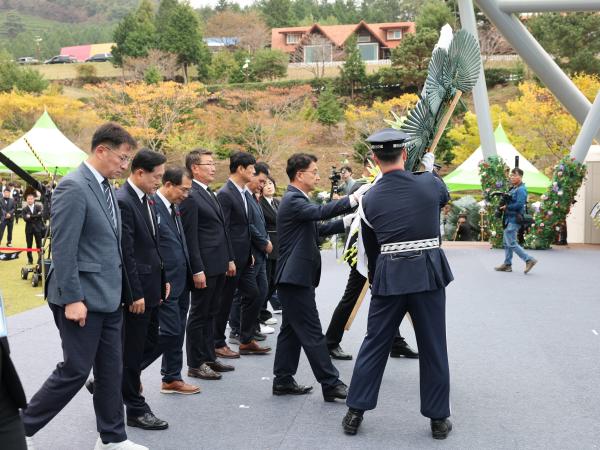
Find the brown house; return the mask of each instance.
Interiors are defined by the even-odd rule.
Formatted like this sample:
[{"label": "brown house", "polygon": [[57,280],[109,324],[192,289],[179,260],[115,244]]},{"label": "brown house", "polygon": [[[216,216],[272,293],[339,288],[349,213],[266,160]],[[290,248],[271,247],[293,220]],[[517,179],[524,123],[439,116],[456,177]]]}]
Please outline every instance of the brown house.
[{"label": "brown house", "polygon": [[405,34],[415,32],[415,22],[400,22],[367,24],[362,20],[359,24],[322,26],[317,24],[311,26],[280,28],[272,28],[271,45],[272,49],[278,49],[290,54],[293,62],[299,62],[310,63],[322,61],[327,62],[339,61],[343,60],[343,51],[345,43],[352,34],[356,34],[359,50],[364,61],[370,61],[390,59],[390,53],[400,42]]}]

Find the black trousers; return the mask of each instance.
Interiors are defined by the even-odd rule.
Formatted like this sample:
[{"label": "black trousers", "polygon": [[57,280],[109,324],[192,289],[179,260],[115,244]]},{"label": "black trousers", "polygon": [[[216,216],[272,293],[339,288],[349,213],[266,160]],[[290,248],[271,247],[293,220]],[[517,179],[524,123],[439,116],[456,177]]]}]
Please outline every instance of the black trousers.
[{"label": "black trousers", "polygon": [[272,317],[271,313],[267,308],[269,301],[274,310],[281,310],[281,305],[276,292],[277,288],[274,281],[275,280],[275,276],[277,260],[268,258],[266,264],[267,288],[267,294],[263,303],[263,305],[259,314],[259,319],[261,323]]},{"label": "black trousers", "polygon": [[[42,237],[41,232],[30,230],[28,230],[26,226],[25,234],[26,238],[26,242],[27,248],[32,248],[34,238],[35,240],[35,248],[42,249]],[[33,252],[27,252],[28,263],[33,264]],[[41,252],[38,252],[37,264],[39,264],[41,260]]]},{"label": "black trousers", "polygon": [[266,265],[266,258],[261,261],[257,260],[253,268],[257,292],[256,297],[250,297],[242,295],[239,291],[235,294],[230,313],[229,320],[230,327],[233,332],[240,334],[240,342],[246,344],[252,340],[255,333],[256,329],[260,327],[259,320],[259,314],[267,293],[268,286],[267,282]]},{"label": "black trousers", "polygon": [[98,431],[103,441],[113,443],[121,442],[127,439],[124,422],[121,387],[117,381],[122,378],[122,334],[123,314],[120,308],[112,313],[98,313],[88,311],[85,326],[81,328],[78,323],[66,319],[64,309],[54,304],[49,304],[61,336],[64,362],[58,363],[56,368],[37,393],[31,399],[27,407],[22,413],[26,436],[32,436],[54,418],[82,388],[92,368],[95,381],[93,400]]},{"label": "black trousers", "polygon": [[374,296],[371,300],[368,319],[367,333],[356,360],[347,400],[347,405],[351,408],[366,410],[375,409],[384,371],[392,345],[394,335],[405,313],[409,312],[412,318],[419,351],[421,412],[425,416],[436,420],[450,416],[449,397],[449,371],[447,353],[445,317],[445,289],[404,295],[382,297]]},{"label": "black trousers", "polygon": [[141,366],[142,371],[149,366],[162,355],[161,373],[163,382],[168,383],[182,380],[181,372],[183,363],[183,347],[187,317],[189,306],[189,292],[187,288],[179,297],[170,297],[158,307],[159,313],[152,316],[145,345],[144,356]]},{"label": "black trousers", "polygon": [[292,382],[298,367],[300,355],[300,349],[303,348],[316,379],[321,384],[324,391],[332,388],[342,383],[339,378],[339,373],[331,361],[319,318],[315,300],[315,287],[305,287],[286,284],[278,284],[279,297],[283,307],[283,319],[278,337],[274,365],[275,384],[286,384]]},{"label": "black trousers", "polygon": [[220,304],[222,292],[225,284],[225,274],[206,277],[207,285],[206,289],[192,289],[191,294],[191,305],[187,323],[186,351],[188,367],[195,368],[199,368],[203,363],[208,362],[215,361],[215,338],[214,325],[215,319],[220,309]]},{"label": "black trousers", "polygon": [[125,306],[124,313],[123,342],[123,370],[122,385],[123,401],[126,407],[127,416],[138,417],[152,411],[140,392],[141,382],[140,378],[142,369],[142,362],[148,358],[152,348],[152,342],[157,343],[158,329],[158,322],[159,306],[145,308],[144,314],[132,314]]},{"label": "black trousers", "polygon": [[12,238],[14,222],[14,218],[12,218],[8,220],[4,220],[0,221],[0,244],[3,238],[5,229],[7,229],[7,242],[8,244],[12,243]]},{"label": "black trousers", "polygon": [[249,298],[256,298],[258,289],[256,284],[256,280],[253,266],[248,265],[237,272],[235,277],[226,277],[225,285],[222,292],[219,310],[214,322],[215,348],[220,348],[226,346],[226,339],[225,332],[236,290],[238,290],[239,295]]},{"label": "black trousers", "polygon": [[15,416],[11,419],[0,422],[0,440],[2,449],[11,450],[27,450],[24,427],[21,418],[20,418],[17,410],[15,410]]},{"label": "black trousers", "polygon": [[[355,268],[351,268],[346,286],[345,291],[333,314],[329,325],[326,334],[327,345],[329,349],[335,349],[341,343],[345,330],[345,326],[349,318],[367,279]],[[394,339],[395,343],[404,341],[398,329]]]}]

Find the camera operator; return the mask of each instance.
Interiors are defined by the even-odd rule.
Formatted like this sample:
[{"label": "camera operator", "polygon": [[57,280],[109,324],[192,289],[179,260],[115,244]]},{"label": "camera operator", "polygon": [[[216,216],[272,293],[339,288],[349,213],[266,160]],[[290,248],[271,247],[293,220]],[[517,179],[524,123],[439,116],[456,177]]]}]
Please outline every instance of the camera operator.
[{"label": "camera operator", "polygon": [[[26,195],[26,205],[22,208],[21,215],[26,224],[25,229],[26,242],[27,248],[32,248],[34,238],[37,250],[42,247],[42,241],[44,230],[44,225],[42,217],[43,211],[42,205],[35,203],[35,194],[31,192]],[[33,264],[33,256],[31,251],[27,251],[28,264]],[[41,254],[39,251],[37,262],[39,264],[41,260]]]},{"label": "camera operator", "polygon": [[351,192],[353,187],[357,183],[352,177],[352,168],[347,165],[342,167],[340,171],[341,179],[344,183],[340,186],[341,188],[341,192],[343,195],[347,195]]},{"label": "camera operator", "polygon": [[512,272],[512,262],[513,252],[517,254],[525,263],[525,274],[529,272],[538,261],[527,254],[522,247],[518,244],[517,235],[521,226],[521,222],[524,216],[527,199],[527,190],[525,185],[522,181],[523,171],[519,168],[513,168],[509,177],[512,186],[508,193],[509,199],[506,203],[498,208],[503,211],[503,222],[504,230],[503,241],[505,253],[505,261],[499,266],[495,267],[495,271],[508,272]]}]

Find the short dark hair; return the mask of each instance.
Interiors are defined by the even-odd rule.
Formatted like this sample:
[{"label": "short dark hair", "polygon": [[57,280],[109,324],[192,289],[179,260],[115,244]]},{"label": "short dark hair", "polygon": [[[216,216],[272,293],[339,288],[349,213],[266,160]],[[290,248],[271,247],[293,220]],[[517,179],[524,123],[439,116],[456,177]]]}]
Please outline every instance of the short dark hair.
[{"label": "short dark hair", "polygon": [[380,161],[389,163],[397,161],[402,154],[402,152],[407,151],[407,148],[404,146],[397,148],[389,149],[375,150],[374,153]]},{"label": "short dark hair", "polygon": [[286,172],[291,182],[294,180],[298,171],[304,170],[308,168],[312,162],[317,162],[318,160],[316,156],[311,154],[303,153],[296,153],[291,156],[287,161]]},{"label": "short dark hair", "polygon": [[255,175],[260,175],[258,174],[262,173],[266,175],[269,176],[270,173],[268,164],[263,162],[257,162],[254,166],[255,171]]},{"label": "short dark hair", "polygon": [[273,184],[276,190],[277,184],[275,180],[272,176],[269,175],[268,177],[268,181],[269,179]]},{"label": "short dark hair", "polygon": [[32,192],[30,192],[25,195],[26,200],[29,196],[33,196],[35,199],[36,195]]},{"label": "short dark hair", "polygon": [[513,174],[516,174],[522,177],[524,173],[523,170],[517,167],[516,167],[511,170],[512,175]]},{"label": "short dark hair", "polygon": [[11,190],[8,186],[8,185],[4,188],[3,192],[10,192]]},{"label": "short dark hair", "polygon": [[118,124],[113,122],[109,122],[100,126],[95,132],[92,138],[91,150],[94,151],[96,147],[102,144],[106,144],[114,147],[118,147],[123,144],[128,144],[133,149],[137,149],[137,144],[135,140],[128,131]]},{"label": "short dark hair", "polygon": [[192,165],[196,165],[201,163],[201,156],[204,155],[212,156],[213,152],[207,149],[202,148],[198,148],[191,151],[186,155],[185,164],[186,168],[190,171],[192,170]]},{"label": "short dark hair", "polygon": [[348,173],[352,173],[353,172],[351,167],[348,165],[344,165],[346,166],[342,166],[340,170],[343,171],[345,171],[343,170],[350,172]]},{"label": "short dark hair", "polygon": [[146,172],[151,172],[158,166],[166,162],[166,157],[161,153],[153,151],[147,148],[143,148],[137,152],[133,159],[131,163],[131,173],[135,172],[136,170],[141,169]]},{"label": "short dark hair", "polygon": [[191,179],[192,177],[187,168],[180,166],[171,166],[166,168],[162,178],[162,183],[165,184],[169,182],[174,185],[178,186],[182,184],[184,176]]},{"label": "short dark hair", "polygon": [[256,164],[256,160],[253,155],[247,152],[235,152],[230,157],[230,162],[229,169],[232,174],[236,172],[238,167],[242,166],[243,168],[247,168],[248,166]]}]

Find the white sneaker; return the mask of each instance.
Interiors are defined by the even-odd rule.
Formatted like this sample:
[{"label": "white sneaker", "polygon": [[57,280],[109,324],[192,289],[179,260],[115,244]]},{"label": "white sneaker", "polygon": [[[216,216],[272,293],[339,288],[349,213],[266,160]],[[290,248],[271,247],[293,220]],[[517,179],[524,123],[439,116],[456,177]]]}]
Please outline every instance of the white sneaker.
[{"label": "white sneaker", "polygon": [[280,315],[282,314],[282,310],[280,309],[275,310],[273,312],[274,314],[278,314]]},{"label": "white sneaker", "polygon": [[104,444],[99,436],[94,449],[95,450],[149,450],[148,447],[143,446],[135,443],[130,440],[126,440],[121,442]]},{"label": "white sneaker", "polygon": [[26,436],[25,438],[26,440],[26,446],[28,450],[35,450],[35,447],[33,442],[33,438],[31,437]]},{"label": "white sneaker", "polygon": [[274,325],[278,323],[278,320],[276,318],[272,317],[263,322],[266,325]]},{"label": "white sneaker", "polygon": [[269,326],[260,324],[260,329],[261,333],[266,334],[270,334],[274,333],[275,329]]}]

